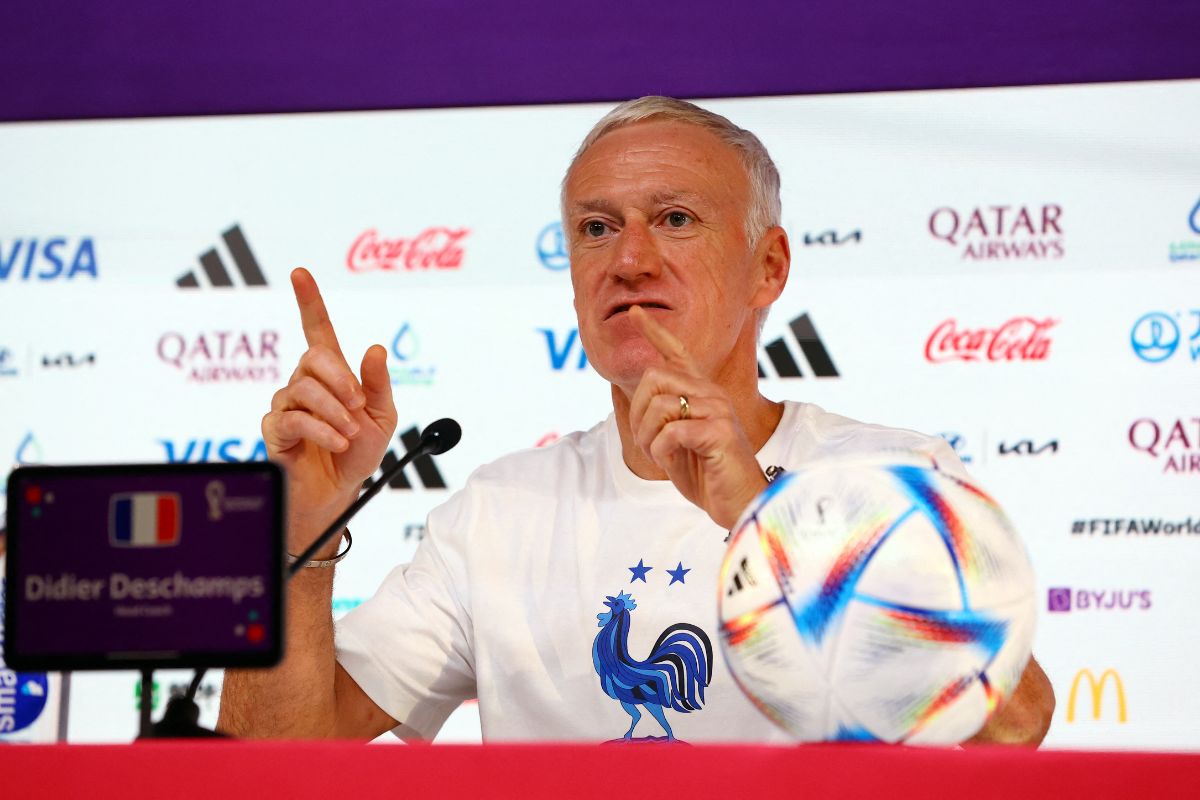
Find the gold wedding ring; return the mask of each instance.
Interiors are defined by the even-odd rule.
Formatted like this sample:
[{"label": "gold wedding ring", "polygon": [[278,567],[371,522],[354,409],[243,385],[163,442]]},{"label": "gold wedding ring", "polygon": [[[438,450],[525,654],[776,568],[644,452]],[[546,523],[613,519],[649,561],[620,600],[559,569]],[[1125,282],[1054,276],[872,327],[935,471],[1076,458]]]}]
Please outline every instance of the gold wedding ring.
[{"label": "gold wedding ring", "polygon": [[686,420],[690,418],[690,406],[686,396],[680,395],[679,399],[680,403],[680,420]]}]

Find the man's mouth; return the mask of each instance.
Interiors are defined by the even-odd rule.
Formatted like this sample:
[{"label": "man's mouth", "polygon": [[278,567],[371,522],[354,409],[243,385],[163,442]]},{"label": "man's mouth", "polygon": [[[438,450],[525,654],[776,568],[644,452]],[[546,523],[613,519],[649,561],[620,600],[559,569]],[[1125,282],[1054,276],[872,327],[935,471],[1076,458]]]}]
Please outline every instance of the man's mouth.
[{"label": "man's mouth", "polygon": [[620,314],[627,312],[635,305],[647,309],[653,309],[670,310],[669,306],[660,302],[647,300],[628,303],[624,303],[613,306],[605,318],[605,321]]}]

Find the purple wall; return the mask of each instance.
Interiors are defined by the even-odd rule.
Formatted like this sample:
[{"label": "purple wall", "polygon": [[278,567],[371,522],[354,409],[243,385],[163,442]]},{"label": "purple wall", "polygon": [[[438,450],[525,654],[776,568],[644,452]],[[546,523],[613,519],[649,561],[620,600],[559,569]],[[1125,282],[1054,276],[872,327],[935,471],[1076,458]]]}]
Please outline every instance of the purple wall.
[{"label": "purple wall", "polygon": [[1195,0],[943,2],[924,0],[809,1],[655,0],[573,3],[568,0],[355,2],[208,0],[187,3],[168,0],[10,0],[0,7],[0,120],[301,111],[611,100],[652,93],[702,97],[1160,79],[1200,77],[1200,7]]}]

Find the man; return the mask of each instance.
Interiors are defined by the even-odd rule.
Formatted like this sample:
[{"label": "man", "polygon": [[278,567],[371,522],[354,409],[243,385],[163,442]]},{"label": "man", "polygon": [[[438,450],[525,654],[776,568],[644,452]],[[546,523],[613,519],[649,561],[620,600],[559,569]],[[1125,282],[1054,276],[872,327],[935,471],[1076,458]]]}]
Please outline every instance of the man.
[{"label": "man", "polygon": [[[426,536],[411,564],[392,571],[377,596],[340,621],[335,639],[330,611],[332,568],[305,569],[289,587],[288,650],[282,665],[271,672],[229,672],[218,725],[237,735],[372,737],[391,729],[407,737],[432,737],[459,702],[477,696],[486,738],[602,741],[611,739],[782,740],[784,736],[740,694],[714,645],[716,578],[728,530],[767,482],[766,467],[795,468],[816,458],[900,448],[924,453],[952,472],[963,469],[944,442],[920,434],[865,425],[801,404],[771,402],[758,392],[756,340],[766,310],[784,289],[790,262],[788,238],[779,225],[779,174],[757,138],[716,115],[668,98],[643,98],[615,108],[586,138],[564,179],[562,203],[580,333],[590,363],[611,385],[614,414],[588,432],[572,434],[546,449],[520,452],[478,469],[461,492],[430,514]],[[309,349],[262,423],[268,450],[287,469],[290,489],[289,551],[299,553],[350,502],[381,461],[397,422],[382,346],[367,350],[357,379],[343,357],[314,281],[299,269],[292,277]],[[1015,695],[976,739],[1038,743],[1047,731],[1054,698],[1043,672],[1032,661]]]}]

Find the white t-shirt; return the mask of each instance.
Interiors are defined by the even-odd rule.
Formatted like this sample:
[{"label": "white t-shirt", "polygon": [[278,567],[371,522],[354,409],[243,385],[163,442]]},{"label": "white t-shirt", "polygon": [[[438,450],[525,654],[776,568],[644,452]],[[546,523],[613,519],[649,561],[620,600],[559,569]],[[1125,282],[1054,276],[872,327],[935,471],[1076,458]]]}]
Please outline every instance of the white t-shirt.
[{"label": "white t-shirt", "polygon": [[[785,741],[787,737],[751,705],[734,682],[723,660],[717,625],[717,584],[727,533],[667,482],[636,477],[625,464],[613,415],[588,431],[574,433],[545,448],[517,452],[477,469],[464,488],[429,514],[426,534],[411,563],[394,568],[375,595],[341,619],[336,628],[337,659],[376,704],[422,736],[432,738],[459,703],[477,696],[484,740],[606,741],[623,738],[632,726],[633,739],[666,737],[654,711],[660,713],[676,738],[686,741]],[[925,454],[944,469],[966,475],[954,452],[942,439],[908,431],[860,423],[807,404],[786,401],[781,423],[757,455],[760,465],[794,470],[815,459],[896,450]],[[631,594],[637,607],[628,613],[627,656],[647,661],[661,634],[673,625],[679,675],[676,702],[661,708],[607,693],[599,672],[611,677],[612,648],[595,657],[592,649],[609,610],[605,600]],[[710,661],[711,683],[703,688],[703,662]]]}]

